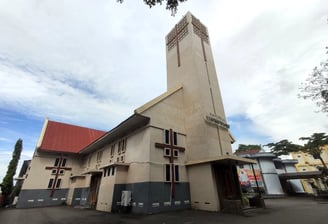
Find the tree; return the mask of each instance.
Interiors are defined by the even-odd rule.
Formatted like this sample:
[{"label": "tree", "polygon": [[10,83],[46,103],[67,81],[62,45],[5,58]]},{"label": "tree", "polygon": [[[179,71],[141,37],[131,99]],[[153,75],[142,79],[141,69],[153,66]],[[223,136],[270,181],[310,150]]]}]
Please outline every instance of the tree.
[{"label": "tree", "polygon": [[321,62],[320,67],[315,67],[312,72],[307,78],[305,83],[301,83],[301,88],[300,86],[301,93],[297,96],[306,99],[312,99],[321,110],[323,112],[328,114],[328,57],[325,61]]},{"label": "tree", "polygon": [[287,155],[292,152],[296,152],[300,150],[302,148],[300,145],[294,144],[286,139],[285,139],[275,143],[269,143],[264,146],[266,146],[270,148],[270,152],[276,155],[276,156]]},{"label": "tree", "polygon": [[[177,8],[179,4],[179,2],[184,2],[188,0],[166,0],[166,9],[171,10],[172,15],[175,15],[177,11]],[[158,4],[160,4],[161,5],[164,0],[144,0],[144,3],[150,7],[150,8]],[[125,0],[116,0],[121,3]]]},{"label": "tree", "polygon": [[15,145],[15,147],[12,155],[12,159],[9,164],[8,167],[7,172],[5,176],[1,185],[2,187],[2,194],[4,195],[5,201],[5,205],[8,204],[9,204],[10,198],[10,196],[13,190],[13,179],[16,172],[18,161],[19,161],[22,149],[22,139],[18,139]]},{"label": "tree", "polygon": [[322,150],[325,145],[328,145],[328,135],[327,135],[324,133],[315,133],[308,137],[301,137],[300,140],[305,141],[307,141],[304,146],[302,150],[304,152],[306,152],[312,155],[314,159],[318,159],[322,162],[325,172],[327,172],[328,170],[326,165],[321,155]]},{"label": "tree", "polygon": [[261,145],[250,145],[240,144],[239,143],[238,148],[235,152],[236,153],[244,152],[253,150],[258,152],[259,151],[261,150]]}]

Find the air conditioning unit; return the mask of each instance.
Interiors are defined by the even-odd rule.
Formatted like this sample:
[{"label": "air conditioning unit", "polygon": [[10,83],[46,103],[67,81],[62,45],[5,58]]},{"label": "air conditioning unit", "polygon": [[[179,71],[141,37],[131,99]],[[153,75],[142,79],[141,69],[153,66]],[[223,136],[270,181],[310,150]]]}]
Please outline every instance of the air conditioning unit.
[{"label": "air conditioning unit", "polygon": [[122,191],[121,198],[121,206],[126,207],[131,206],[132,197],[130,196],[132,196],[132,192],[130,191],[124,190],[126,191]]}]

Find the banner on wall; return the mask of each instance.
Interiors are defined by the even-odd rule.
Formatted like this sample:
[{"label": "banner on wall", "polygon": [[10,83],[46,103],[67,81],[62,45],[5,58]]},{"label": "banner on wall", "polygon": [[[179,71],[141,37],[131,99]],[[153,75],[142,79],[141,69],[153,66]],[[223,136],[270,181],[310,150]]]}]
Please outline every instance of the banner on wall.
[{"label": "banner on wall", "polygon": [[[258,183],[259,187],[264,187],[263,184],[263,182],[260,170],[258,169],[254,169],[255,175],[254,177],[254,175],[252,170],[248,168],[239,168],[238,170],[239,180],[241,185],[247,187],[257,187],[256,185],[256,180]],[[256,176],[256,179],[255,179]]]}]

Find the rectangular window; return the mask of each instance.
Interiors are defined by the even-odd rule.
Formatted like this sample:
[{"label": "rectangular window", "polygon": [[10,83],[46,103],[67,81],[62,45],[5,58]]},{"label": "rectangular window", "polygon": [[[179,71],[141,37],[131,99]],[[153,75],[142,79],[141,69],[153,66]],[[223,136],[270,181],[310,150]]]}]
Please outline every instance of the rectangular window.
[{"label": "rectangular window", "polygon": [[112,173],[110,174],[114,175],[115,173],[115,167],[112,167]]},{"label": "rectangular window", "polygon": [[52,188],[53,187],[53,183],[54,179],[52,177],[49,181],[48,186],[48,188]]},{"label": "rectangular window", "polygon": [[120,140],[118,143],[118,153],[120,156],[121,152],[121,144],[122,144]]},{"label": "rectangular window", "polygon": [[164,156],[171,156],[171,152],[170,148],[164,148]]},{"label": "rectangular window", "polygon": [[108,168],[104,168],[103,173],[103,177],[105,177],[107,173]]},{"label": "rectangular window", "polygon": [[178,182],[179,182],[179,166],[177,165],[176,164],[174,168],[175,176],[175,181]]},{"label": "rectangular window", "polygon": [[107,176],[110,176],[111,174],[111,167],[108,167],[108,171]]},{"label": "rectangular window", "polygon": [[173,155],[174,157],[178,157],[179,155],[179,150],[175,149],[173,151]]},{"label": "rectangular window", "polygon": [[126,149],[126,139],[121,139],[118,143],[118,154],[125,153]]},{"label": "rectangular window", "polygon": [[59,172],[59,174],[63,175],[64,174],[64,170],[62,168]]},{"label": "rectangular window", "polygon": [[170,164],[166,164],[165,167],[165,181],[170,181],[171,179],[171,165]]},{"label": "rectangular window", "polygon": [[173,132],[173,144],[175,145],[179,144],[177,142],[177,132]]},{"label": "rectangular window", "polygon": [[91,157],[92,159],[91,154],[88,158],[87,167],[90,167],[91,163]]},{"label": "rectangular window", "polygon": [[60,159],[58,158],[56,158],[55,161],[54,165],[56,168],[59,164]]},{"label": "rectangular window", "polygon": [[97,154],[97,162],[101,162],[103,151],[98,151]]},{"label": "rectangular window", "polygon": [[111,144],[111,149],[110,153],[111,157],[114,157],[115,149],[115,144],[113,144],[112,146]]},{"label": "rectangular window", "polygon": [[57,171],[56,169],[53,169],[51,173],[53,175],[55,175]]},{"label": "rectangular window", "polygon": [[60,188],[61,183],[61,179],[57,179],[56,186],[56,188]]},{"label": "rectangular window", "polygon": [[166,144],[170,144],[170,131],[169,130],[165,130],[165,142]]},{"label": "rectangular window", "polygon": [[121,149],[122,153],[125,153],[126,149],[126,143],[127,143],[126,139],[123,139],[122,142],[122,151]]},{"label": "rectangular window", "polygon": [[66,163],[66,159],[64,159],[66,158],[62,159],[62,165],[60,166],[65,167]]}]

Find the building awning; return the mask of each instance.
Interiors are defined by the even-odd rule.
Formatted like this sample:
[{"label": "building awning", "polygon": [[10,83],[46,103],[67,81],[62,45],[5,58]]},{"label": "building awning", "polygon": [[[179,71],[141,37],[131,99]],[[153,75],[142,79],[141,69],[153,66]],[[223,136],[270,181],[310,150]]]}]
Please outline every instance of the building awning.
[{"label": "building awning", "polygon": [[103,172],[101,170],[91,169],[89,170],[88,170],[82,173],[81,175],[90,174],[100,174]]},{"label": "building awning", "polygon": [[237,155],[240,157],[247,158],[257,159],[258,158],[276,158],[276,155],[272,154],[274,153],[266,152],[256,152],[258,153],[245,154],[241,154]]},{"label": "building awning", "polygon": [[232,163],[236,165],[251,164],[255,164],[257,163],[255,160],[228,155],[223,155],[225,156],[221,156],[204,159],[199,160],[189,161],[186,164],[186,166],[199,165],[199,164],[210,163],[226,164],[230,164]]},{"label": "building awning", "polygon": [[123,166],[128,167],[130,166],[130,163],[123,163],[119,162],[115,162],[113,163],[107,164],[98,168],[103,169],[107,167],[119,166]]},{"label": "building awning", "polygon": [[85,178],[86,176],[82,174],[80,175],[74,175],[70,176],[70,179],[77,178]]},{"label": "building awning", "polygon": [[323,175],[322,171],[310,171],[306,172],[299,172],[285,173],[279,174],[279,178],[282,180],[295,179],[304,179],[319,178],[323,176]]}]

